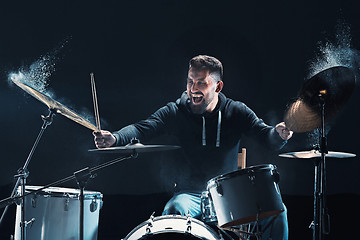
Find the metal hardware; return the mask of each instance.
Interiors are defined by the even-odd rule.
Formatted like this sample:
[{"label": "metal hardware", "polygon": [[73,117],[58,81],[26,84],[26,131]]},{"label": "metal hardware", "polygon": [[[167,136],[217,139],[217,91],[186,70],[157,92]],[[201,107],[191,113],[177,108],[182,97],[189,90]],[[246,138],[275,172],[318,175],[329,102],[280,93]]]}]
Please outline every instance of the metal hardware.
[{"label": "metal hardware", "polygon": [[223,189],[220,183],[216,180],[215,179],[216,189],[216,190],[219,196],[223,196]]},{"label": "metal hardware", "polygon": [[97,209],[97,205],[98,205],[96,201],[97,199],[97,198],[95,195],[93,200],[92,198],[92,201],[90,205],[90,210],[91,212],[95,212]]},{"label": "metal hardware", "polygon": [[255,184],[255,177],[256,179],[254,170],[249,170],[248,172],[249,176],[248,176],[250,181],[251,181],[252,184]]},{"label": "metal hardware", "polygon": [[65,198],[64,211],[68,211],[69,209],[70,195],[67,193],[63,196],[67,197]]}]

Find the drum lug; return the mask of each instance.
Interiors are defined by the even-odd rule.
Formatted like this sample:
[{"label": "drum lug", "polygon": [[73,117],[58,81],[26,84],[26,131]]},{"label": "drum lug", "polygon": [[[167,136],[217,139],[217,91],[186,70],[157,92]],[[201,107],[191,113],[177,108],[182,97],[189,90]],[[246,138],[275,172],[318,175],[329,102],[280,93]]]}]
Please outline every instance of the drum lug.
[{"label": "drum lug", "polygon": [[151,234],[151,228],[153,227],[154,217],[155,212],[153,212],[149,219],[149,221],[146,228],[146,234]]},{"label": "drum lug", "polygon": [[64,211],[68,211],[69,210],[69,206],[70,198],[69,194],[65,194],[65,201],[64,199],[65,202],[64,207]]},{"label": "drum lug", "polygon": [[216,190],[219,196],[223,196],[223,189],[219,182],[217,180],[216,183]]},{"label": "drum lug", "polygon": [[36,208],[37,203],[36,198],[37,200],[37,194],[34,194],[32,198],[31,199],[31,206],[34,208]]},{"label": "drum lug", "polygon": [[97,209],[97,205],[98,205],[96,201],[97,199],[97,198],[95,195],[93,200],[92,198],[92,201],[90,205],[90,210],[91,212],[95,212]]},{"label": "drum lug", "polygon": [[249,179],[254,186],[255,183],[255,177],[256,179],[254,172],[254,170],[250,170],[248,171],[249,177],[248,175]]},{"label": "drum lug", "polygon": [[186,223],[187,228],[185,233],[189,233],[190,235],[192,228],[191,223],[192,225],[192,223],[190,215],[188,215],[187,220],[187,225]]}]

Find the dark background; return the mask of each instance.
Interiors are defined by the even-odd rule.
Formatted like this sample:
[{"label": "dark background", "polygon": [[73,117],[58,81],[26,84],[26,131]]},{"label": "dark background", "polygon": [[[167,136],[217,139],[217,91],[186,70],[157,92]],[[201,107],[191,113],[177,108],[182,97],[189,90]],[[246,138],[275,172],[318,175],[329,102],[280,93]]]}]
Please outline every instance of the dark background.
[{"label": "dark background", "polygon": [[[8,81],[8,75],[21,69],[28,70],[30,66],[47,56],[55,66],[49,79],[48,91],[54,94],[54,98],[83,116],[92,119],[93,111],[89,72],[95,73],[100,115],[103,129],[114,130],[144,118],[168,102],[176,100],[185,88],[188,59],[199,54],[211,55],[220,59],[224,66],[224,93],[231,98],[243,101],[268,123],[274,125],[281,121],[288,101],[297,95],[303,81],[312,73],[311,66],[320,66],[325,57],[320,50],[328,43],[332,47],[330,53],[343,61],[352,60],[349,64],[357,62],[357,51],[360,47],[360,21],[358,1],[223,1],[68,1],[3,1],[0,5],[0,98],[2,134],[0,138],[1,161],[0,174],[0,193],[3,199],[10,194],[14,182],[13,177],[17,169],[23,166],[42,124],[41,115],[46,115],[48,111],[45,105],[36,100]],[[100,213],[99,239],[119,239],[151,215],[154,210],[159,216],[169,196],[169,182],[164,172],[171,168],[171,153],[146,153],[133,160],[126,161],[99,172],[97,176],[86,188],[104,193],[104,206]],[[99,164],[119,156],[88,153],[88,149],[94,148],[91,131],[57,114],[53,123],[45,132],[29,166],[29,185],[44,185],[70,175],[75,171],[84,167]],[[247,148],[247,166],[271,162],[278,166],[281,176],[280,186],[289,216],[290,239],[311,238],[311,230],[307,228],[312,219],[312,201],[314,169],[312,160],[284,159],[277,156],[278,152],[269,151],[252,139],[246,138],[241,145]],[[327,159],[327,188],[329,208],[332,219],[332,231],[328,239],[352,237],[356,234],[356,224],[348,221],[359,214],[359,157],[348,159]],[[358,85],[347,104],[328,127],[328,140],[329,150],[360,154],[357,139],[360,130],[359,89]],[[314,134],[304,133],[295,135],[281,152],[309,150],[314,142]],[[10,208],[5,222],[0,228],[0,237],[8,239],[13,230],[15,209]],[[167,138],[158,138],[151,143],[168,144]],[[76,188],[75,181],[62,186]],[[356,64],[351,66],[355,73],[360,69]]]}]

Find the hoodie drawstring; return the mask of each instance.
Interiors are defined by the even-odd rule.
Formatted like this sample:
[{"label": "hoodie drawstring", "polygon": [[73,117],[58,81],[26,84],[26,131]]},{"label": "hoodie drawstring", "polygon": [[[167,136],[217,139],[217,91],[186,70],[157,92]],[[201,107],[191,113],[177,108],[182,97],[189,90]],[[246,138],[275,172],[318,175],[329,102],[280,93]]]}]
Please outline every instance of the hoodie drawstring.
[{"label": "hoodie drawstring", "polygon": [[202,135],[202,146],[206,146],[206,136],[205,123],[205,119],[203,115],[202,118],[203,122]]},{"label": "hoodie drawstring", "polygon": [[219,111],[218,115],[218,119],[217,132],[216,147],[220,147],[220,137],[221,121],[221,111]]},{"label": "hoodie drawstring", "polygon": [[[218,114],[218,119],[217,130],[216,147],[220,147],[220,136],[221,124],[221,120],[222,116],[221,115],[221,111],[219,111]],[[202,131],[202,146],[206,146],[206,136],[205,119],[203,115],[202,117],[203,122]]]}]

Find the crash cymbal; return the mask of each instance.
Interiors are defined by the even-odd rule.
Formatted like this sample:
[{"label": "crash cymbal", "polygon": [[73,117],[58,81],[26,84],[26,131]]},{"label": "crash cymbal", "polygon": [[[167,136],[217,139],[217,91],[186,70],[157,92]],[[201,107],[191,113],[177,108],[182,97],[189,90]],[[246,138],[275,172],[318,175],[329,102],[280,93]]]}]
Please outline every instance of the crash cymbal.
[{"label": "crash cymbal", "polygon": [[117,153],[123,154],[140,153],[151,152],[162,151],[173,150],[181,148],[180,146],[172,145],[144,145],[140,143],[137,143],[133,144],[129,144],[125,146],[113,147],[107,148],[93,149],[87,150],[91,152],[110,153]]},{"label": "crash cymbal", "polygon": [[[296,158],[305,159],[321,157],[321,153],[317,150],[309,150],[311,151],[306,151],[294,152],[279,154],[280,157],[292,158]],[[339,152],[330,151],[325,155],[328,159],[328,157],[333,158],[348,158],[355,157],[356,155],[351,153]]]},{"label": "crash cymbal", "polygon": [[295,132],[307,132],[313,130],[321,125],[321,120],[320,93],[322,93],[325,104],[325,122],[326,122],[333,118],[339,111],[343,105],[347,102],[351,95],[355,86],[355,77],[353,73],[349,68],[341,66],[338,66],[329,68],[315,75],[306,81],[304,83],[296,99],[289,104],[285,114],[284,121],[289,129]]},{"label": "crash cymbal", "polygon": [[99,131],[94,125],[87,120],[83,118],[77,114],[60,103],[54,100],[48,96],[23,83],[13,78],[10,79],[19,87],[28,93],[32,96],[40,101],[46,105],[51,110],[55,110],[56,113],[59,113],[72,120],[79,124],[83,125],[85,127],[95,131]]}]

